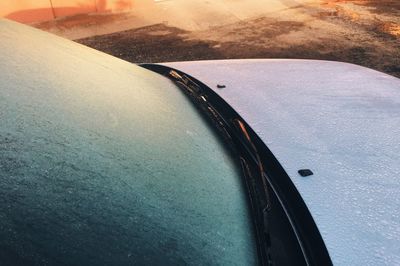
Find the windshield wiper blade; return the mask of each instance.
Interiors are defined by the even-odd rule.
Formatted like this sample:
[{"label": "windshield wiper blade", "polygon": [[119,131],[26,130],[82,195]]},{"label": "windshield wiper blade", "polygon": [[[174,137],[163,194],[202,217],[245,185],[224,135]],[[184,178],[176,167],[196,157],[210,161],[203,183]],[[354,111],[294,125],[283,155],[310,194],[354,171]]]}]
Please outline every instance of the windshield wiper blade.
[{"label": "windshield wiper blade", "polygon": [[264,201],[263,213],[271,209],[271,205],[269,189],[269,186],[267,182],[266,174],[264,170],[264,166],[256,146],[253,142],[247,130],[246,126],[242,120],[238,119],[234,119],[233,122],[240,131],[245,138],[247,142],[247,144],[246,148],[250,149],[251,154],[258,167],[258,171],[259,177],[262,183],[264,191],[265,203]]},{"label": "windshield wiper blade", "polygon": [[223,115],[208,99],[209,97],[200,86],[186,75],[178,73],[174,70],[170,70],[168,76],[181,88],[188,94],[191,99],[196,102],[197,106],[204,110],[212,120],[216,126],[230,143],[238,154],[244,176],[244,180],[249,191],[251,204],[254,211],[254,216],[260,251],[263,263],[265,265],[270,265],[269,245],[268,241],[261,240],[266,236],[269,236],[268,217],[268,212],[271,208],[271,203],[270,198],[269,187],[264,169],[263,163],[259,154],[256,146],[253,142],[244,121],[236,115],[229,114]]},{"label": "windshield wiper blade", "polygon": [[200,86],[195,83],[195,82],[185,75],[182,74],[182,75],[173,70],[172,69],[169,73],[169,76],[175,80],[176,82],[180,82],[181,84],[185,85],[187,90],[191,93],[195,95],[195,94],[199,94],[201,91],[202,90]]},{"label": "windshield wiper blade", "polygon": [[[223,117],[212,104],[208,102],[207,97],[203,92],[202,88],[195,82],[185,75],[178,73],[174,70],[169,71],[169,76],[182,85],[186,91],[188,93],[205,107],[205,109],[210,113],[214,120],[229,136],[231,139],[235,137],[239,140],[239,150],[246,149],[254,161],[258,168],[258,174],[264,190],[264,196],[265,204],[263,211],[270,209],[270,202],[269,198],[268,185],[265,174],[263,164],[257,149],[250,136],[244,123],[241,119],[237,118],[229,120]],[[240,139],[237,135],[241,135]]]}]

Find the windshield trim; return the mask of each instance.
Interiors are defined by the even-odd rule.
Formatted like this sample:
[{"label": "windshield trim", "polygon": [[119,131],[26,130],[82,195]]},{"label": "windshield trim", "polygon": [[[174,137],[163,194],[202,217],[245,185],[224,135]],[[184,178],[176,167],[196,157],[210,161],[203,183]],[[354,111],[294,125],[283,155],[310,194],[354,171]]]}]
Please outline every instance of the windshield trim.
[{"label": "windshield trim", "polygon": [[[255,227],[259,256],[263,265],[269,265],[268,244],[262,236],[266,226],[265,215],[270,206],[269,193],[275,195],[284,211],[290,223],[295,234],[307,265],[333,265],[324,242],[308,208],[288,175],[273,154],[252,129],[235,110],[211,89],[200,81],[191,76],[176,69],[161,65],[153,64],[141,64],[142,67],[165,76],[174,82],[190,96],[197,106],[208,114],[227,140],[232,144],[239,155],[240,160],[247,184],[254,181],[254,176],[259,176],[256,181],[257,186],[255,191],[248,187]],[[259,192],[261,186],[264,191]]]}]

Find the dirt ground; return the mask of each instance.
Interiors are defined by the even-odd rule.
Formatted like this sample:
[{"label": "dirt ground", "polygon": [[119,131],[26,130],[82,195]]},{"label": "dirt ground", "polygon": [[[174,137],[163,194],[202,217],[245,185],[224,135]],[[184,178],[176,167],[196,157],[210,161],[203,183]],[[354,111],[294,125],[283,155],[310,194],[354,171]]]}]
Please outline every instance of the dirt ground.
[{"label": "dirt ground", "polygon": [[227,24],[193,31],[161,23],[125,31],[76,40],[78,42],[134,63],[238,58],[299,58],[331,60],[349,62],[365,66],[400,77],[400,0],[337,0],[295,5],[288,8]]}]

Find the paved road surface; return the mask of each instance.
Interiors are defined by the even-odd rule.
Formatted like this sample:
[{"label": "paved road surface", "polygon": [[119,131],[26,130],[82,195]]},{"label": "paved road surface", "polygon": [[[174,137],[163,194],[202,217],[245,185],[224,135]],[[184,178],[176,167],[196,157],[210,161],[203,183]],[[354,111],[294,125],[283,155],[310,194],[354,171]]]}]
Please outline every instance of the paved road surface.
[{"label": "paved road surface", "polygon": [[238,22],[259,16],[272,13],[276,13],[286,9],[301,5],[313,3],[320,3],[320,0],[227,0],[160,0],[156,1],[152,0],[138,0],[133,8],[132,12],[120,14],[102,15],[84,15],[55,21],[47,23],[40,23],[37,26],[71,39],[78,39],[95,35],[100,35],[162,23],[175,27],[190,31],[206,30],[211,28]]},{"label": "paved road surface", "polygon": [[[396,0],[190,0],[167,0],[161,1],[139,0],[131,13],[101,15],[79,16],[49,23],[43,23],[36,26],[68,38],[75,39],[82,43],[132,62],[153,62],[208,59],[243,58],[306,58],[345,61],[367,66],[400,77],[400,1]],[[95,37],[89,37],[94,35],[102,35]]]}]

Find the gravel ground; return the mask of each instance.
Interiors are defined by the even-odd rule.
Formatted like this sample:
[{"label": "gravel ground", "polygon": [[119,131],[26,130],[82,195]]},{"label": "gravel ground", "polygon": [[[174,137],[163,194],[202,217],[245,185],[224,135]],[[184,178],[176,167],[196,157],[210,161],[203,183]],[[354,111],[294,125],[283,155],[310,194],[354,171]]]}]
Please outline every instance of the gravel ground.
[{"label": "gravel ground", "polygon": [[242,58],[299,58],[333,60],[353,63],[369,67],[395,76],[400,77],[400,0],[360,0],[356,1],[336,0],[321,3],[298,5],[279,12],[275,12],[229,24],[210,28],[206,30],[190,31],[170,26],[166,23],[156,24],[140,28],[115,33],[76,40],[78,42],[134,63],[149,62],[183,61],[192,60]]}]

